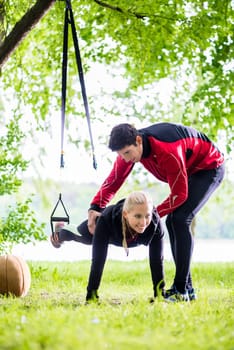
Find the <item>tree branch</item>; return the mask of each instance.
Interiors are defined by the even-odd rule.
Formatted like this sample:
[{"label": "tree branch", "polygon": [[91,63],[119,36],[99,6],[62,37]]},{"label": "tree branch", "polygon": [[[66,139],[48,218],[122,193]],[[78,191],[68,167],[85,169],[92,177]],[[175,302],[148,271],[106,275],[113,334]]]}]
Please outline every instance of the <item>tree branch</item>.
[{"label": "tree branch", "polygon": [[34,6],[28,11],[25,14],[16,24],[12,30],[9,34],[5,39],[0,47],[0,69],[3,65],[24,38],[30,31],[39,21],[45,14],[49,9],[55,2],[55,0],[37,0]]},{"label": "tree branch", "polygon": [[[111,5],[100,0],[94,0],[94,2],[95,2],[99,5],[103,7],[109,8],[109,9],[125,14],[123,13],[127,13],[127,11],[125,11],[121,8],[120,7]],[[138,18],[143,19],[147,16],[146,15],[140,14],[133,12],[130,13]]]},{"label": "tree branch", "polygon": [[[175,22],[176,20],[180,20],[178,18],[174,17],[169,17],[161,15],[150,15],[146,13],[140,13],[133,11],[128,10],[124,10],[118,6],[114,6],[105,2],[101,0],[94,0],[97,4],[101,6],[118,12],[124,14],[135,16],[136,18],[144,20],[146,18],[159,18],[164,19]],[[181,22],[185,20],[180,19]]]}]

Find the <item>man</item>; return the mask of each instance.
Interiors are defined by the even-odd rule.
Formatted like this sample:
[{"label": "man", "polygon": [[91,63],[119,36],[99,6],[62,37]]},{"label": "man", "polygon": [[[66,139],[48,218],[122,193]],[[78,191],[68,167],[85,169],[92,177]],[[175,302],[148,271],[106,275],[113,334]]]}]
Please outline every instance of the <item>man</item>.
[{"label": "man", "polygon": [[200,210],[224,178],[224,156],[206,135],[190,127],[171,123],[160,123],[138,130],[130,124],[124,123],[116,126],[112,129],[109,142],[109,148],[117,153],[117,158],[110,173],[93,199],[88,214],[88,226],[90,233],[94,232],[96,218],[104,209],[124,182],[132,170],[136,162],[140,162],[144,167],[158,179],[169,184],[170,194],[156,209],[160,217],[167,216],[166,221],[171,247],[176,269],[173,285],[167,292],[166,297],[172,301],[186,301],[196,299],[190,271],[190,266],[194,243],[190,228],[191,223],[196,214]]}]

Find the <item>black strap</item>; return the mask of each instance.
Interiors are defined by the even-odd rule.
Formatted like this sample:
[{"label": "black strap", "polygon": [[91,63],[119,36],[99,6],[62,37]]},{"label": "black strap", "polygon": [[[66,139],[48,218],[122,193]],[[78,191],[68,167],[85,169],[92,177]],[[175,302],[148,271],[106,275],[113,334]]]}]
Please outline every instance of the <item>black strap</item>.
[{"label": "black strap", "polygon": [[61,150],[60,167],[64,167],[64,152],[63,148],[64,138],[65,116],[66,104],[66,97],[67,75],[67,61],[68,39],[68,25],[71,25],[73,41],[74,46],[75,50],[76,60],[81,88],[81,89],[87,121],[90,139],[93,158],[93,165],[94,169],[97,169],[97,165],[94,148],[94,145],[91,128],[90,116],[87,97],[85,86],[84,77],[79,46],[78,41],[74,19],[70,0],[66,0],[66,4],[64,26],[63,54],[62,73],[62,95],[61,118]]},{"label": "black strap", "polygon": [[67,76],[67,61],[68,41],[68,8],[66,8],[65,13],[64,26],[63,47],[63,51],[62,72],[62,92],[61,113],[61,150],[60,163],[60,167],[63,168],[64,166],[64,148],[63,150],[64,142],[64,135],[65,121],[66,101],[66,96]]}]

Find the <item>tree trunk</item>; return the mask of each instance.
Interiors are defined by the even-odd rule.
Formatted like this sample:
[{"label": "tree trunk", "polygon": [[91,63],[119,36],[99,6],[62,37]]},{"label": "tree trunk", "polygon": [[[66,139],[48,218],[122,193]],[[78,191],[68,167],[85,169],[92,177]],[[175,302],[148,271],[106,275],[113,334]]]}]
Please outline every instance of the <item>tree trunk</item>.
[{"label": "tree trunk", "polygon": [[[12,30],[9,34],[1,44],[1,39],[0,42],[1,46],[0,47],[0,69],[3,65],[24,38],[30,31],[39,21],[45,14],[50,7],[54,4],[56,0],[37,0],[36,4],[28,11],[25,14],[16,24]],[[1,0],[0,2],[0,23],[1,21]],[[3,15],[4,13],[4,7],[3,9]],[[1,36],[1,30],[0,33]],[[1,22],[0,25],[1,27]]]},{"label": "tree trunk", "polygon": [[4,19],[5,11],[4,2],[1,0],[0,1],[0,48],[3,41],[5,35],[4,24]]}]

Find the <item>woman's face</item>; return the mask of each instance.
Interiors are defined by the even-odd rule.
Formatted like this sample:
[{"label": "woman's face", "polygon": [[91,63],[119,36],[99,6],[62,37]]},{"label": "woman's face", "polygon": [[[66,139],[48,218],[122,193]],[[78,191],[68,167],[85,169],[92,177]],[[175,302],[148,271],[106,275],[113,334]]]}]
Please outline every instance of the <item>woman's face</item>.
[{"label": "woman's face", "polygon": [[133,209],[127,212],[128,211],[123,211],[123,215],[124,217],[127,221],[130,227],[136,232],[140,234],[143,233],[150,223],[152,218],[152,207],[149,206],[147,202],[143,204],[136,204]]}]

